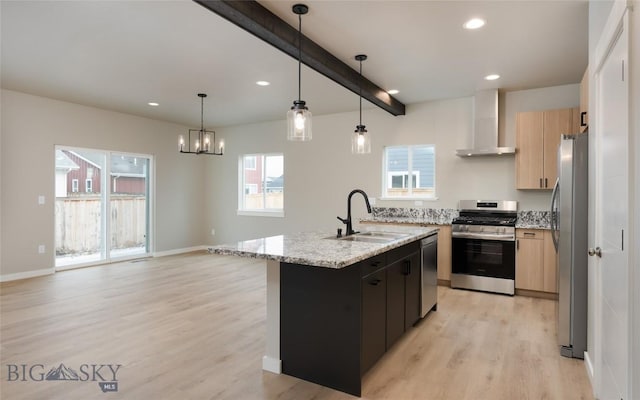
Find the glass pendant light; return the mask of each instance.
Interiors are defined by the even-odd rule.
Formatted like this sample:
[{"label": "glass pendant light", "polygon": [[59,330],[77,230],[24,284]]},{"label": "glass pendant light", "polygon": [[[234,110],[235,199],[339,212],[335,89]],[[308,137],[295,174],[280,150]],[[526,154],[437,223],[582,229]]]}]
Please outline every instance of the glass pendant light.
[{"label": "glass pendant light", "polygon": [[308,7],[303,4],[297,4],[292,7],[293,12],[299,16],[298,45],[298,100],[294,100],[292,108],[287,112],[287,139],[293,141],[310,141],[312,138],[311,113],[306,106],[305,101],[301,100],[301,41],[302,37],[301,30],[301,15],[308,13]]},{"label": "glass pendant light", "polygon": [[362,61],[366,60],[368,56],[360,54],[362,55],[356,55],[355,58],[360,64],[360,83],[359,87],[360,91],[359,97],[360,105],[359,111],[360,117],[360,123],[356,127],[355,131],[352,135],[352,154],[367,154],[371,153],[371,139],[369,134],[362,122]]}]

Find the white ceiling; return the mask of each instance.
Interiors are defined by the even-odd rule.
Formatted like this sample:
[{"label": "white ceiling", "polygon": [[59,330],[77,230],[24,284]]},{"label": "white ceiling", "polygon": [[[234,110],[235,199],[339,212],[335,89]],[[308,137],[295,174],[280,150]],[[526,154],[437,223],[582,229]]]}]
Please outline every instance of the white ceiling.
[{"label": "white ceiling", "polygon": [[[168,1],[11,1],[1,0],[1,82],[3,88],[198,127],[200,122],[200,99],[195,95],[201,91],[210,95],[205,102],[205,125],[210,128],[285,118],[286,112],[297,95],[297,61],[190,0]],[[363,53],[370,57],[363,64],[363,74],[384,89],[400,89],[397,99],[407,104],[437,99],[470,96],[478,89],[494,88],[513,90],[578,83],[587,64],[587,42],[588,2],[583,0],[546,1],[347,1],[316,0],[306,2],[311,11],[301,19],[303,33],[357,70],[356,54]],[[358,96],[303,65],[302,97],[314,115],[358,110]],[[297,1],[280,0],[259,2],[297,28],[297,17],[290,9]],[[483,17],[488,25],[477,31],[462,30],[462,24],[471,17]],[[484,81],[483,76],[496,72],[503,77],[495,82]],[[254,83],[260,79],[272,82],[269,87],[259,87]],[[160,103],[159,107],[148,107],[150,100]]]}]

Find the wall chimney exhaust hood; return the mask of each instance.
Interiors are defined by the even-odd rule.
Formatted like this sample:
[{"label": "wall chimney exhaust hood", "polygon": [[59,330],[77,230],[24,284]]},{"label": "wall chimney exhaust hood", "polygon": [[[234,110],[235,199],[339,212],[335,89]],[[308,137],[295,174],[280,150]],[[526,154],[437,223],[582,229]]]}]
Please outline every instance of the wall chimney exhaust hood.
[{"label": "wall chimney exhaust hood", "polygon": [[461,157],[482,156],[494,156],[515,153],[515,147],[498,147],[498,92],[495,88],[491,90],[485,90],[476,92],[474,99],[474,128],[472,140],[472,148],[456,150],[456,155]]}]

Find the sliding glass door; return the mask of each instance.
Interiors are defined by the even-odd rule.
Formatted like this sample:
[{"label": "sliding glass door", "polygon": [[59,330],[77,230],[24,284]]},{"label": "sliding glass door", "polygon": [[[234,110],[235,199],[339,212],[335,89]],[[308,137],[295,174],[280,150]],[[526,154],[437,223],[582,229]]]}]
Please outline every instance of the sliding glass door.
[{"label": "sliding glass door", "polygon": [[149,222],[150,208],[150,173],[152,160],[151,156],[109,152],[96,150],[61,147],[56,147],[55,185],[56,191],[55,224],[56,268],[64,269],[110,261],[112,259],[132,258],[147,255],[150,251]]},{"label": "sliding glass door", "polygon": [[148,224],[149,208],[148,204],[149,172],[150,159],[145,157],[121,154],[112,154],[110,166],[111,170],[110,179],[110,228],[111,233],[110,252],[110,258],[126,257],[148,253],[149,248],[148,235]]}]

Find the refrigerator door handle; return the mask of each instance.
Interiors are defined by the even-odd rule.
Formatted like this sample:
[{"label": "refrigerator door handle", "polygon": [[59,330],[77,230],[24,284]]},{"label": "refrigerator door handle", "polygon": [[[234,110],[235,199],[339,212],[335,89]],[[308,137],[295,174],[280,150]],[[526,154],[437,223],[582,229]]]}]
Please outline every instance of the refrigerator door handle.
[{"label": "refrigerator door handle", "polygon": [[551,208],[550,212],[551,216],[551,230],[553,243],[557,253],[559,244],[556,235],[558,231],[558,218],[556,205],[557,201],[557,198],[559,194],[559,178],[557,178],[556,182],[553,189],[551,201]]}]

